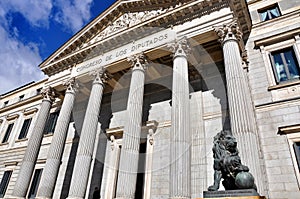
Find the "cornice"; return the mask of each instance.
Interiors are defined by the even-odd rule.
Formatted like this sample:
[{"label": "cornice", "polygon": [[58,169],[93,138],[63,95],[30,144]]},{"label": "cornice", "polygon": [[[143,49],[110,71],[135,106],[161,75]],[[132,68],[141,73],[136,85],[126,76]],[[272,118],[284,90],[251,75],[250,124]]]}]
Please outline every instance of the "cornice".
[{"label": "cornice", "polygon": [[42,99],[44,97],[41,95],[37,95],[32,97],[21,101],[7,106],[0,109],[0,114],[13,109],[17,108],[30,103],[37,101]]}]

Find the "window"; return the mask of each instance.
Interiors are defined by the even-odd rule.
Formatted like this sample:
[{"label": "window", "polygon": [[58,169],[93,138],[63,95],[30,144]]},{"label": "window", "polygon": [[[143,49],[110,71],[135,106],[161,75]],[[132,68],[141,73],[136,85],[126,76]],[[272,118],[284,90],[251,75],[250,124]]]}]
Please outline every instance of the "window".
[{"label": "window", "polygon": [[1,181],[0,188],[0,198],[3,198],[4,196],[9,183],[10,178],[12,173],[12,171],[5,171]]},{"label": "window", "polygon": [[3,107],[6,107],[8,105],[9,101],[5,101],[3,105]]},{"label": "window", "polygon": [[53,133],[54,131],[57,120],[59,113],[60,112],[54,112],[50,114],[48,118],[44,129],[44,133],[46,134]]},{"label": "window", "polygon": [[35,198],[35,196],[36,196],[39,184],[42,172],[42,169],[36,169],[32,180],[30,190],[28,194],[28,198]]},{"label": "window", "polygon": [[300,142],[294,142],[293,145],[294,150],[296,159],[297,160],[299,172],[300,172]]},{"label": "window", "polygon": [[22,96],[19,96],[19,101],[22,101],[24,99],[24,95],[20,95]]},{"label": "window", "polygon": [[20,133],[18,139],[21,139],[26,137],[31,123],[32,118],[28,118],[30,119],[26,119],[24,122]]},{"label": "window", "polygon": [[265,21],[276,18],[280,16],[281,16],[278,6],[279,5],[274,5],[269,7],[258,11],[259,15],[260,15],[261,21]]},{"label": "window", "polygon": [[10,123],[12,124],[9,124],[6,130],[5,134],[3,138],[2,143],[6,143],[8,141],[9,137],[14,125],[14,123]]},{"label": "window", "polygon": [[39,95],[40,94],[42,89],[41,88],[37,88],[39,89],[36,89],[36,94]]},{"label": "window", "polygon": [[285,81],[299,79],[299,65],[293,49],[292,47],[277,51],[271,53],[271,60],[277,83],[283,82]]}]

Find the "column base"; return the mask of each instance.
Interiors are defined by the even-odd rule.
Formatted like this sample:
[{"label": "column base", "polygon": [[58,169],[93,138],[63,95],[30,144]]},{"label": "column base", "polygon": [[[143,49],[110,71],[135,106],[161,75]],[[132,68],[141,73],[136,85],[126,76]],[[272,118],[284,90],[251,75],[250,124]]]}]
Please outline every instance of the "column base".
[{"label": "column base", "polygon": [[191,197],[171,197],[168,199],[191,199]]},{"label": "column base", "polygon": [[119,197],[114,199],[135,199],[133,198],[126,197],[128,198],[123,197]]},{"label": "column base", "polygon": [[25,199],[25,197],[21,197],[11,196],[5,196],[4,199]]},{"label": "column base", "polygon": [[[266,199],[266,197],[262,196],[244,196],[240,197],[225,197],[213,198],[209,198],[212,199]],[[194,198],[197,199],[206,199],[204,198]]]},{"label": "column base", "polygon": [[82,197],[68,197],[65,199],[85,199]]},{"label": "column base", "polygon": [[38,196],[40,197],[35,197],[35,199],[52,199],[52,197],[46,197]]}]

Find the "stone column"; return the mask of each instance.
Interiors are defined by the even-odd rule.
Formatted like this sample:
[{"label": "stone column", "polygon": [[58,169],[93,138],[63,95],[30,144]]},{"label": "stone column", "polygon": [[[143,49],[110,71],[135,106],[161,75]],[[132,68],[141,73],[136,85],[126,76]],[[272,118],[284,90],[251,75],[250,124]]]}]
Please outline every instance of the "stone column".
[{"label": "stone column", "polygon": [[171,122],[172,124],[171,129],[170,152],[170,199],[175,199],[191,198],[191,151],[190,147],[191,143],[189,112],[189,90],[188,67],[187,54],[189,50],[187,39],[183,39],[173,44],[174,57],[173,64],[173,72],[172,95],[172,109]]},{"label": "stone column", "polygon": [[104,87],[107,76],[102,67],[100,70],[95,71],[91,74],[95,76],[92,87],[86,112],[80,136],[78,148],[72,176],[69,194],[68,198],[72,199],[76,198],[77,199],[85,197],[86,189],[87,183],[88,185],[89,174],[92,158],[96,136],[97,130],[98,118],[99,116],[101,103]]},{"label": "stone column", "polygon": [[74,103],[75,99],[75,88],[74,90],[75,82],[75,78],[72,78],[63,84],[68,87],[67,88],[64,99],[59,116],[57,122],[51,144],[49,150],[47,159],[45,167],[42,174],[41,180],[38,191],[37,198],[51,198],[55,187],[56,180],[60,166],[66,138],[73,108]]},{"label": "stone column", "polygon": [[14,187],[13,194],[12,194],[14,198],[25,198],[31,179],[39,152],[43,136],[43,131],[50,111],[52,103],[54,100],[54,96],[55,94],[51,87],[48,87],[42,91],[43,98],[34,128],[29,139],[27,147],[22,163],[16,183]]},{"label": "stone column", "polygon": [[142,119],[143,97],[144,93],[145,69],[146,62],[145,58],[143,54],[139,54],[128,59],[133,62],[132,76],[131,79],[127,109],[128,120],[125,126],[122,143],[122,147],[120,160],[119,173],[117,185],[117,198],[128,199],[134,199],[135,193],[136,184],[138,168],[138,164],[140,143],[141,127]]},{"label": "stone column", "polygon": [[260,165],[260,159],[259,154],[260,148],[258,140],[257,128],[256,126],[254,109],[251,97],[250,88],[248,82],[247,75],[243,68],[244,60],[242,59],[241,52],[243,52],[243,58],[245,58],[242,36],[236,21],[229,24],[226,24],[221,27],[216,27],[215,30],[220,38],[223,49],[224,60],[227,88],[227,94],[231,126],[231,130],[234,136],[237,138],[240,155],[242,162],[250,168],[250,172],[254,175],[257,187],[259,191],[263,191],[262,182],[263,177]]}]

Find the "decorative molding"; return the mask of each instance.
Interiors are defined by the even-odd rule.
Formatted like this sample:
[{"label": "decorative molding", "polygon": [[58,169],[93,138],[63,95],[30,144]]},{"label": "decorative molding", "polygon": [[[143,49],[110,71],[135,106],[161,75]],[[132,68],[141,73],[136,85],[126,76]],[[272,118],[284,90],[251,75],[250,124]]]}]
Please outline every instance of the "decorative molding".
[{"label": "decorative molding", "polygon": [[138,53],[140,54],[136,54],[131,56],[127,58],[127,61],[131,63],[133,67],[133,71],[134,70],[138,69],[143,71],[146,70],[147,64],[148,66],[148,61],[146,55],[143,53]]},{"label": "decorative molding", "polygon": [[175,41],[174,42],[169,44],[167,47],[170,51],[174,53],[173,57],[182,56],[187,56],[191,53],[191,49],[190,45],[191,46],[188,40],[188,38],[184,37],[180,39]]},{"label": "decorative molding", "polygon": [[77,89],[79,86],[75,79],[75,77],[73,77],[69,79],[64,82],[63,81],[63,86],[65,86],[67,90],[66,91],[66,92],[70,92],[73,93],[77,92]]},{"label": "decorative molding", "polygon": [[170,7],[169,9],[159,10],[146,11],[140,12],[126,13],[124,14],[111,24],[107,26],[104,30],[102,30],[100,34],[97,35],[92,39],[88,42],[83,44],[75,50],[77,50],[87,46],[95,43],[111,36],[117,33],[134,26],[138,24],[146,21],[164,13],[165,13],[171,9]]},{"label": "decorative molding", "polygon": [[51,102],[55,101],[55,97],[56,95],[54,89],[49,86],[45,88],[41,91],[42,97],[43,95],[43,100],[47,100]]},{"label": "decorative molding", "polygon": [[[123,137],[124,130],[124,126],[120,126],[115,128],[107,129],[106,130],[107,137],[111,139],[111,137],[112,135],[115,140],[120,139]],[[152,129],[154,133],[155,132],[158,126],[158,122],[153,120],[154,121],[148,121],[145,126],[142,126],[142,133],[145,135],[150,134],[149,130]]]},{"label": "decorative molding", "polygon": [[300,124],[297,124],[293,125],[281,127],[278,128],[278,134],[280,135],[284,135],[294,133],[300,133]]},{"label": "decorative molding", "polygon": [[236,19],[235,18],[232,22],[225,24],[224,24],[221,26],[216,26],[215,25],[214,30],[217,34],[219,38],[218,42],[219,41],[223,46],[227,41],[231,41],[233,40],[237,42],[240,48],[242,61],[243,61],[244,68],[248,68],[248,54],[245,48],[244,42],[243,39],[243,34],[239,26],[238,20]]},{"label": "decorative molding", "polygon": [[227,24],[223,24],[222,26],[218,26],[214,27],[214,31],[216,32],[219,37],[219,42],[223,45],[226,41],[231,40],[237,40],[238,42],[242,41],[242,37],[243,33],[241,32],[237,22],[237,19],[236,19],[231,22]]},{"label": "decorative molding", "polygon": [[5,167],[14,166],[18,165],[19,162],[17,161],[4,161],[4,163]]},{"label": "decorative molding", "polygon": [[101,67],[97,69],[90,72],[89,75],[93,76],[94,78],[93,84],[98,83],[102,84],[104,85],[112,76],[111,74],[106,71],[104,67]]},{"label": "decorative molding", "polygon": [[[125,1],[111,8],[99,16],[93,21],[79,32],[67,42],[51,56],[39,65],[43,72],[50,76],[72,67],[74,63],[80,63],[90,55],[94,50],[100,53],[102,49],[96,49],[102,42],[107,46],[115,46],[121,42],[125,42],[135,38],[127,36],[129,35],[124,32],[131,31],[135,32],[134,28],[137,27],[161,27],[165,28],[183,24],[192,20],[209,14],[218,11],[223,8],[230,6],[235,16],[239,16],[239,21],[241,26],[241,30],[246,34],[249,34],[251,23],[250,17],[246,6],[246,2],[241,0],[232,1],[226,0],[223,1],[217,0],[196,1],[190,0],[181,0],[170,2],[165,1],[161,2],[155,1]],[[116,39],[112,38],[112,36],[116,36]]]},{"label": "decorative molding", "polygon": [[34,107],[32,108],[28,108],[23,110],[23,114],[27,116],[28,115],[32,114],[38,111],[38,108]]},{"label": "decorative molding", "polygon": [[17,119],[20,115],[18,113],[14,113],[6,116],[6,120],[9,120],[7,121]]},{"label": "decorative molding", "polygon": [[115,136],[113,135],[110,136],[111,146],[111,150],[113,151],[115,147],[116,139],[115,141]]}]

